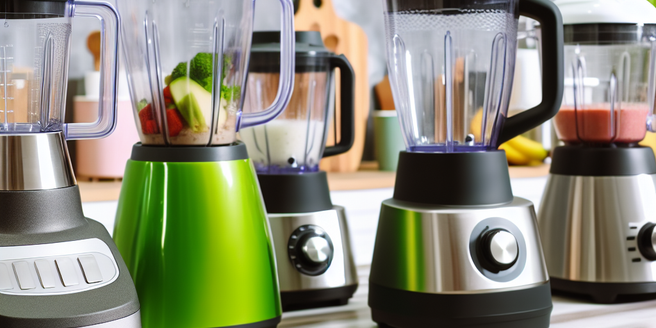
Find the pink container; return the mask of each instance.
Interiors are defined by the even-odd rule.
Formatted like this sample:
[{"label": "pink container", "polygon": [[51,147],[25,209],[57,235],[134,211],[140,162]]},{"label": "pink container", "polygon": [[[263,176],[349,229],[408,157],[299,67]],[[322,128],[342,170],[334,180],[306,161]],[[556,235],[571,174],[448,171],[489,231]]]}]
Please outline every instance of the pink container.
[{"label": "pink container", "polygon": [[[115,132],[106,138],[102,139],[76,141],[77,148],[76,152],[77,176],[83,178],[106,179],[118,179],[123,177],[125,165],[131,154],[132,147],[139,139],[135,124],[131,100],[118,100],[118,123]],[[94,122],[97,118],[98,100],[77,95],[74,100],[74,122]]]}]

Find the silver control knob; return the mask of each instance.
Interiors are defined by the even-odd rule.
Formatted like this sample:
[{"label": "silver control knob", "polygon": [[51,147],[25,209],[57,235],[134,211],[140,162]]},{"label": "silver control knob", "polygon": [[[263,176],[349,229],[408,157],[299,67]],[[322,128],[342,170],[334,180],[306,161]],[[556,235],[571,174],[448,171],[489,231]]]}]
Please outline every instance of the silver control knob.
[{"label": "silver control knob", "polygon": [[641,228],[638,234],[637,239],[637,244],[641,254],[649,261],[656,261],[656,223],[648,222]]},{"label": "silver control knob", "polygon": [[489,240],[490,255],[497,263],[503,266],[512,265],[517,259],[519,254],[518,245],[516,238],[509,232],[501,230],[495,233]]},{"label": "silver control knob", "polygon": [[332,255],[332,251],[329,242],[323,237],[316,236],[308,239],[301,248],[303,253],[308,260],[317,264],[323,263],[329,260]]}]

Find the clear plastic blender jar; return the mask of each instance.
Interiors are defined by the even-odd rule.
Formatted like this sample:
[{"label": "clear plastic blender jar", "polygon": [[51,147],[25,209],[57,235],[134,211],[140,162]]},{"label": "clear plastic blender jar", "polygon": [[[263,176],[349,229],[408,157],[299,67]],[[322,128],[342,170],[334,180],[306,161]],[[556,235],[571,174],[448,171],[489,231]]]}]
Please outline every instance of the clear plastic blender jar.
[{"label": "clear plastic blender jar", "polygon": [[554,121],[558,137],[567,144],[583,144],[592,146],[623,145],[635,144],[643,139],[648,128],[651,130],[653,119],[653,105],[656,94],[654,88],[654,77],[656,69],[656,25],[642,24],[605,24],[587,23],[579,24],[565,25],[565,54],[566,66],[565,93],[562,106]]},{"label": "clear plastic blender jar", "polygon": [[[2,21],[0,29],[0,133],[7,134],[62,132],[67,139],[77,139],[100,138],[108,135],[114,130],[116,122],[115,110],[118,45],[119,17],[114,8],[108,3],[104,2],[63,0],[65,1],[14,1],[4,12],[0,8],[0,17]],[[67,90],[72,18],[78,16],[99,18],[103,22],[101,32],[101,84],[98,121],[87,123],[64,123]]]},{"label": "clear plastic blender jar", "polygon": [[232,144],[236,139],[236,132],[240,129],[265,123],[273,119],[285,108],[292,92],[294,62],[293,5],[291,0],[280,0],[282,7],[282,42],[279,84],[275,101],[265,111],[254,113],[242,114],[243,95],[246,85],[253,24],[254,2],[241,0],[148,1],[118,0],[119,11],[124,15],[123,38],[131,95],[134,105],[137,124],[142,145],[205,146]]},{"label": "clear plastic blender jar", "polygon": [[560,45],[556,44],[554,34],[556,29],[551,27],[543,32],[543,63],[542,104],[508,119],[507,114],[511,94],[517,46],[518,20],[520,14],[539,20],[546,14],[529,1],[505,0],[475,1],[418,1],[386,0],[385,22],[386,26],[388,65],[392,89],[408,151],[444,153],[486,151],[496,149],[500,143],[528,130],[548,119],[553,113],[554,102],[560,101],[558,84],[556,80]]},{"label": "clear plastic blender jar", "polygon": [[[258,173],[263,174],[293,173],[300,172],[315,172],[319,170],[319,161],[324,157],[340,154],[349,150],[353,142],[354,92],[354,72],[347,59],[330,52],[324,47],[320,32],[296,32],[295,84],[291,100],[284,111],[279,117],[265,125],[244,129],[240,133],[241,138],[245,143]],[[254,35],[249,76],[244,109],[244,113],[255,113],[263,111],[275,98],[278,87],[278,73],[280,62],[280,32],[256,32]],[[327,134],[334,105],[333,98],[335,94],[333,84],[335,68],[339,68],[341,73],[341,83],[339,141],[337,145],[325,148]]]}]

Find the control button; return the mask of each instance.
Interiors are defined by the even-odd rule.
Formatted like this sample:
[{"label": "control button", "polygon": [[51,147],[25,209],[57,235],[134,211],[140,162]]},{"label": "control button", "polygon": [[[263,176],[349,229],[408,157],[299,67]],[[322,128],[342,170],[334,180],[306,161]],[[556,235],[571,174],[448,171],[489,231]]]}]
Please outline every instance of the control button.
[{"label": "control button", "polygon": [[641,229],[638,234],[637,242],[640,252],[647,260],[652,261],[656,261],[656,224],[649,222],[644,225]]},{"label": "control button", "polygon": [[332,262],[334,255],[334,248],[330,237],[321,227],[314,225],[305,225],[299,227],[293,232],[288,241],[288,255],[292,266],[302,274],[313,276],[318,276],[326,272],[329,268]]},{"label": "control button", "polygon": [[9,290],[13,289],[13,285],[11,279],[8,267],[3,263],[0,263],[0,290]]},{"label": "control button", "polygon": [[41,284],[44,289],[54,288],[56,287],[55,282],[55,277],[51,268],[50,262],[46,260],[36,260],[35,265]]},{"label": "control button", "polygon": [[35,283],[33,279],[32,274],[29,263],[25,261],[16,262],[12,263],[13,268],[19,284],[20,290],[26,290],[35,289],[36,287]]},{"label": "control button", "polygon": [[90,284],[102,282],[103,280],[102,274],[95,258],[92,254],[78,257],[78,261],[82,269],[86,282]]},{"label": "control button", "polygon": [[484,260],[484,268],[495,273],[510,269],[516,262],[519,256],[519,247],[516,238],[508,231],[500,229],[495,229],[486,232],[481,236],[479,248],[483,254]]},{"label": "control button", "polygon": [[329,243],[326,239],[321,237],[315,236],[307,239],[302,247],[302,251],[305,257],[310,261],[319,264],[327,261],[331,257],[332,253]]},{"label": "control button", "polygon": [[62,282],[65,287],[69,287],[79,285],[79,282],[76,268],[73,262],[68,258],[59,258],[55,260],[59,273]]}]

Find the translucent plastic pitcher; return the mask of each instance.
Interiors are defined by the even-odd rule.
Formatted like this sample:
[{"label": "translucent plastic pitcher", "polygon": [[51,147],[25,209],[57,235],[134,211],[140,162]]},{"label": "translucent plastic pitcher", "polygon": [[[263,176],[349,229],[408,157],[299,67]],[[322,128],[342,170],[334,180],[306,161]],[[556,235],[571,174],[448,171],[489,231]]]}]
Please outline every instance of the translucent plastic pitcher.
[{"label": "translucent plastic pitcher", "polygon": [[[105,2],[70,0],[52,0],[50,1],[21,1],[7,2],[7,8],[0,8],[1,25],[0,30],[0,133],[8,134],[54,132],[62,131],[67,139],[101,138],[110,134],[116,126],[115,108],[118,49],[119,16],[112,5]],[[67,90],[72,18],[77,16],[96,17],[103,22],[101,29],[101,85],[98,121],[89,123],[64,123]]]},{"label": "translucent plastic pitcher", "polygon": [[[240,135],[259,174],[270,174],[314,172],[319,171],[319,163],[322,158],[343,153],[350,149],[354,140],[354,90],[355,74],[348,60],[342,55],[338,56],[325,48],[320,32],[296,32],[296,44],[295,83],[292,97],[284,112],[277,118],[268,124],[241,130]],[[278,69],[280,61],[279,43],[280,35],[276,32],[255,32],[244,110],[247,113],[263,111],[275,98],[278,87]],[[328,132],[335,104],[334,79],[334,71],[338,67],[341,79],[339,141],[335,146],[325,147]]]},{"label": "translucent plastic pitcher", "polygon": [[566,41],[565,46],[565,94],[562,106],[554,121],[558,138],[569,144],[580,144],[604,146],[611,144],[636,144],[644,138],[648,128],[653,131],[653,106],[655,93],[656,57],[656,25],[628,24],[577,24],[565,26]]},{"label": "translucent plastic pitcher", "polygon": [[243,97],[248,69],[254,14],[254,1],[236,0],[117,0],[119,10],[124,18],[122,39],[124,46],[132,100],[134,104],[136,121],[142,143],[146,145],[189,145],[204,146],[230,144],[236,140],[236,132],[241,128],[263,124],[275,118],[285,107],[291,95],[294,76],[294,50],[293,5],[292,0],[280,0],[282,8],[282,43],[280,69],[280,82],[276,98],[272,105],[262,112],[242,114]]},{"label": "translucent plastic pitcher", "polygon": [[[384,0],[389,74],[393,93],[408,151],[435,152],[464,152],[493,150],[502,142],[533,128],[552,116],[558,109],[562,96],[562,84],[559,80],[562,75],[562,33],[556,28],[562,21],[558,9],[547,0]],[[517,42],[518,19],[520,14],[540,21],[542,28],[543,102],[536,107],[509,118],[507,113],[513,79]]]}]

